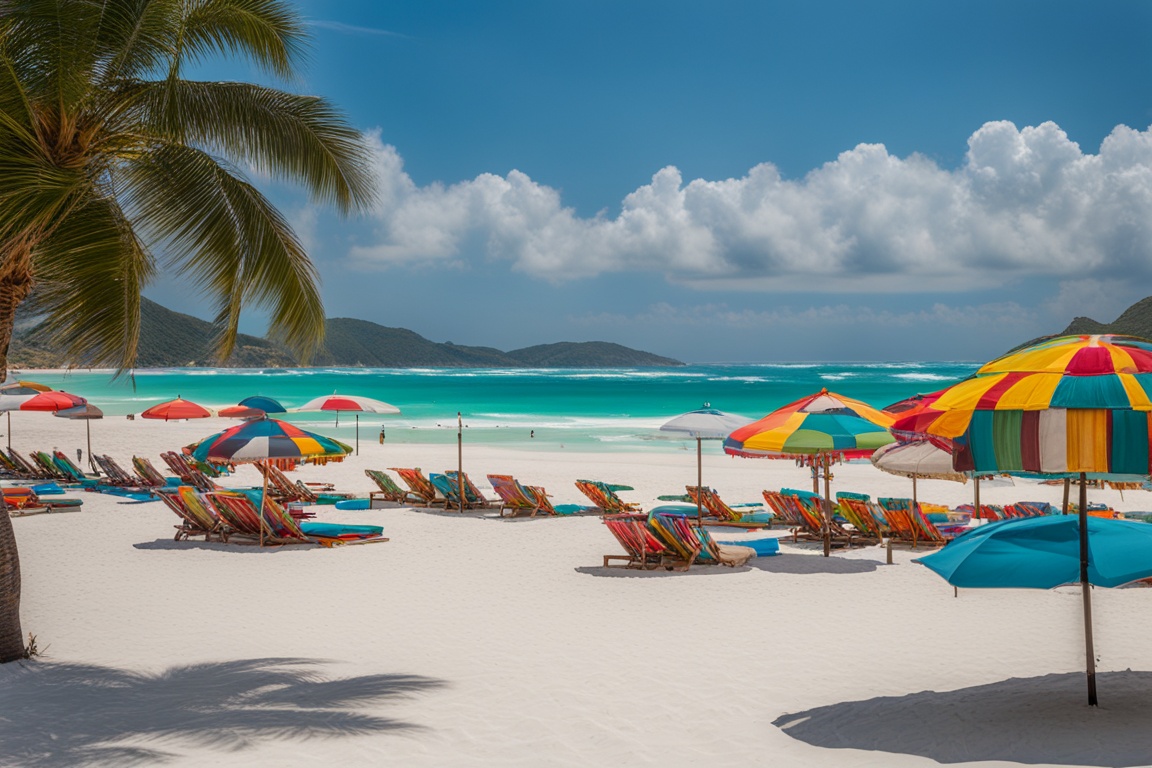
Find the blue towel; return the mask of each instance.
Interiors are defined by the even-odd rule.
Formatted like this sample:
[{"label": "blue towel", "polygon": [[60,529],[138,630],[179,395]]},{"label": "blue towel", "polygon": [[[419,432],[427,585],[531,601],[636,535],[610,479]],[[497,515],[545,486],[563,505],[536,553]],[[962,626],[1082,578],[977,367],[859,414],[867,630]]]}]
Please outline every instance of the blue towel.
[{"label": "blue towel", "polygon": [[330,523],[304,521],[299,524],[300,529],[305,535],[309,535],[334,538],[344,534],[380,535],[383,529],[379,526],[361,525],[346,525]]},{"label": "blue towel", "polygon": [[760,538],[742,541],[720,541],[716,543],[727,545],[748,547],[753,549],[756,553],[756,557],[770,556],[779,554],[779,538]]}]

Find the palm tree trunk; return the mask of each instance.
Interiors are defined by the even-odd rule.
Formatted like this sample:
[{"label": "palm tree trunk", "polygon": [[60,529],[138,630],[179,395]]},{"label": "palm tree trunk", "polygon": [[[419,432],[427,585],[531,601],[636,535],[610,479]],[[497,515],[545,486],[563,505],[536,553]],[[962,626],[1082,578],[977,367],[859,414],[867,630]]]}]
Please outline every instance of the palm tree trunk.
[{"label": "palm tree trunk", "polygon": [[24,658],[26,654],[19,612],[21,585],[21,578],[18,553],[12,523],[6,507],[0,500],[0,664]]},{"label": "palm tree trunk", "polygon": [[[20,606],[21,578],[17,544],[8,510],[0,498],[0,664],[24,658],[26,654],[19,610]],[[0,383],[7,378],[7,355],[13,332],[16,309],[31,291],[30,250],[26,246],[4,249],[0,279]]]}]

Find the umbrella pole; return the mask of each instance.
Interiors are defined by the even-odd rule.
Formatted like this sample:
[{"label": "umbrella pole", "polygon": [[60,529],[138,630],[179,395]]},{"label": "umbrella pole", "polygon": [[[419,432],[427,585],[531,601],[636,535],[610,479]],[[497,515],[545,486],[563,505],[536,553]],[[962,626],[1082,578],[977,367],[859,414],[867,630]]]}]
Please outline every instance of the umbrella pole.
[{"label": "umbrella pole", "polygon": [[264,511],[268,490],[268,474],[267,467],[263,473],[263,480],[261,500],[258,513],[260,532],[259,546],[264,547]]},{"label": "umbrella pole", "polygon": [[823,454],[822,460],[824,479],[824,556],[829,558],[831,546],[831,514],[832,506],[830,494],[829,463],[829,454]]},{"label": "umbrella pole", "polygon": [[355,440],[356,454],[359,455],[359,430],[358,419],[359,421],[358,412],[355,415]]},{"label": "umbrella pole", "polygon": [[90,425],[91,421],[87,419],[85,421],[86,426],[87,444],[88,457],[90,466],[94,466],[94,462],[92,458],[91,439]]},{"label": "umbrella pole", "polygon": [[1085,628],[1087,685],[1088,691],[1088,702],[1090,706],[1098,706],[1095,675],[1094,647],[1092,627],[1091,596],[1088,575],[1089,554],[1088,550],[1087,499],[1086,473],[1081,472],[1080,477],[1079,506],[1080,560],[1080,575],[1083,599],[1083,608]]},{"label": "umbrella pole", "polygon": [[459,508],[461,512],[465,510],[464,479],[462,457],[462,420],[461,413],[458,411],[458,480]]},{"label": "umbrella pole", "polygon": [[697,504],[698,527],[702,525],[702,440],[700,436],[697,436],[697,460],[698,476],[696,500]]},{"label": "umbrella pole", "polygon": [[975,515],[975,519],[981,519],[980,490],[980,480],[978,476],[974,476],[973,480],[974,484],[974,493]]},{"label": "umbrella pole", "polygon": [[1069,515],[1070,489],[1071,479],[1067,477],[1064,480],[1062,515]]},{"label": "umbrella pole", "polygon": [[7,411],[7,446],[10,451],[11,449],[11,411]]}]

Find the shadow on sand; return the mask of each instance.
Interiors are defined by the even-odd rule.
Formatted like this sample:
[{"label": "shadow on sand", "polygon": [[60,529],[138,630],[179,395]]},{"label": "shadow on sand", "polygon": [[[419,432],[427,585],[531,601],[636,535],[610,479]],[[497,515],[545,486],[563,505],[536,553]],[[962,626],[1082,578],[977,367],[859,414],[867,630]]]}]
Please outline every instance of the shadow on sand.
[{"label": "shadow on sand", "polygon": [[262,548],[256,539],[234,537],[227,543],[216,541],[206,542],[201,538],[178,541],[168,538],[145,542],[139,542],[132,545],[135,549],[150,551],[191,550],[210,550],[234,553],[238,552],[261,553],[269,554],[280,551],[305,551],[315,549],[321,549],[320,545],[310,542],[294,542],[289,544],[277,543],[267,543]]},{"label": "shadow on sand", "polygon": [[269,658],[178,666],[153,674],[106,667],[37,661],[6,665],[0,672],[0,753],[3,765],[24,768],[52,768],[83,765],[153,765],[180,756],[160,748],[166,742],[176,746],[236,752],[266,740],[298,740],[420,730],[422,726],[357,710],[443,686],[443,681],[412,675],[370,675],[332,680],[318,673],[316,660]]},{"label": "shadow on sand", "polygon": [[1101,707],[1087,707],[1084,673],[1056,674],[1033,678],[1015,678],[992,684],[939,693],[928,691],[897,697],[885,697],[836,704],[778,717],[773,723],[794,738],[818,747],[856,749],[923,756],[941,763],[1008,761],[1026,764],[1082,765],[1121,768],[1152,765],[1152,732],[1148,728],[1148,714],[1152,709],[1152,671],[1100,673],[1097,677]]},{"label": "shadow on sand", "polygon": [[663,568],[644,570],[634,568],[591,566],[584,566],[575,568],[575,572],[599,577],[632,578],[663,578],[716,576],[737,573],[744,573],[752,569],[748,566],[730,567],[715,565],[696,565],[687,570],[667,570]]},{"label": "shadow on sand", "polygon": [[821,574],[855,574],[875,571],[883,563],[873,560],[839,557],[835,554],[826,558],[822,556],[784,553],[773,556],[756,558],[748,562],[751,568],[773,573],[781,573],[798,575]]}]

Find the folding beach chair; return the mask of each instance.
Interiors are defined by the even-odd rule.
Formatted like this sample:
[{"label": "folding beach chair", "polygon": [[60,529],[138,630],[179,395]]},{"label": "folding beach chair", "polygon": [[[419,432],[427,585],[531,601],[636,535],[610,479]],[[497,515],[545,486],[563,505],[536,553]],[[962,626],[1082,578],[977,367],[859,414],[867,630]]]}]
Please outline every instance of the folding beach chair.
[{"label": "folding beach chair", "polygon": [[424,476],[420,468],[399,468],[391,467],[390,470],[396,473],[409,488],[410,499],[417,500],[425,506],[429,506],[442,501],[443,497],[438,498],[438,492],[426,476]]},{"label": "folding beach chair", "polygon": [[65,480],[70,479],[52,460],[48,454],[40,451],[29,452],[29,457],[34,465],[38,470],[42,478],[54,480]]},{"label": "folding beach chair", "polygon": [[600,481],[582,480],[576,480],[575,484],[578,490],[591,500],[594,506],[600,509],[605,514],[615,514],[633,512],[639,512],[640,504],[623,501],[616,493],[614,487]]},{"label": "folding beach chair", "polygon": [[83,505],[82,499],[54,496],[44,497],[38,496],[32,488],[24,487],[5,487],[0,490],[10,515],[19,516],[43,512],[50,512],[73,509],[77,509]]},{"label": "folding beach chair", "polygon": [[459,473],[455,470],[446,470],[444,473],[450,483],[458,486],[460,477],[462,477],[464,486],[465,502],[468,508],[488,508],[498,506],[499,503],[488,499],[475,485],[470,479],[466,473]]},{"label": "folding beach chair", "polygon": [[510,475],[488,474],[488,479],[494,491],[501,498],[500,515],[504,516],[506,510],[510,510],[513,517],[523,513],[528,513],[533,518],[540,512],[550,515],[557,515],[556,511],[548,499],[547,495],[543,488],[523,486]]},{"label": "folding beach chair", "polygon": [[[716,520],[708,522],[708,525],[751,529],[771,528],[773,513],[765,513],[763,504],[753,503],[730,505],[724,501],[714,489],[708,487],[686,486],[687,494],[692,503],[699,503],[702,509]],[[756,515],[762,518],[766,515],[770,515],[767,519],[753,520],[751,516]]]},{"label": "folding beach chair", "polygon": [[155,467],[148,458],[133,456],[132,463],[137,475],[143,484],[148,487],[159,488],[164,487],[168,485],[168,481]]},{"label": "folding beach chair", "polygon": [[225,528],[223,522],[195,490],[188,485],[173,489],[167,488],[155,492],[156,496],[181,519],[181,524],[176,527],[175,541],[186,540],[191,536],[203,535],[208,542],[215,535],[223,542],[227,541],[228,532]]},{"label": "folding beach chair", "polygon": [[[639,568],[647,570],[660,567],[663,563],[664,557],[671,554],[670,550],[654,536],[647,523],[647,515],[630,513],[626,514],[605,515],[601,520],[625,550],[625,555],[613,554],[603,556],[603,567]],[[623,566],[611,566],[611,561],[626,561]]]},{"label": "folding beach chair", "polygon": [[377,498],[402,504],[407,502],[412,494],[400,488],[391,477],[381,470],[364,469],[364,473],[375,483],[378,489],[369,493],[370,506]]}]

